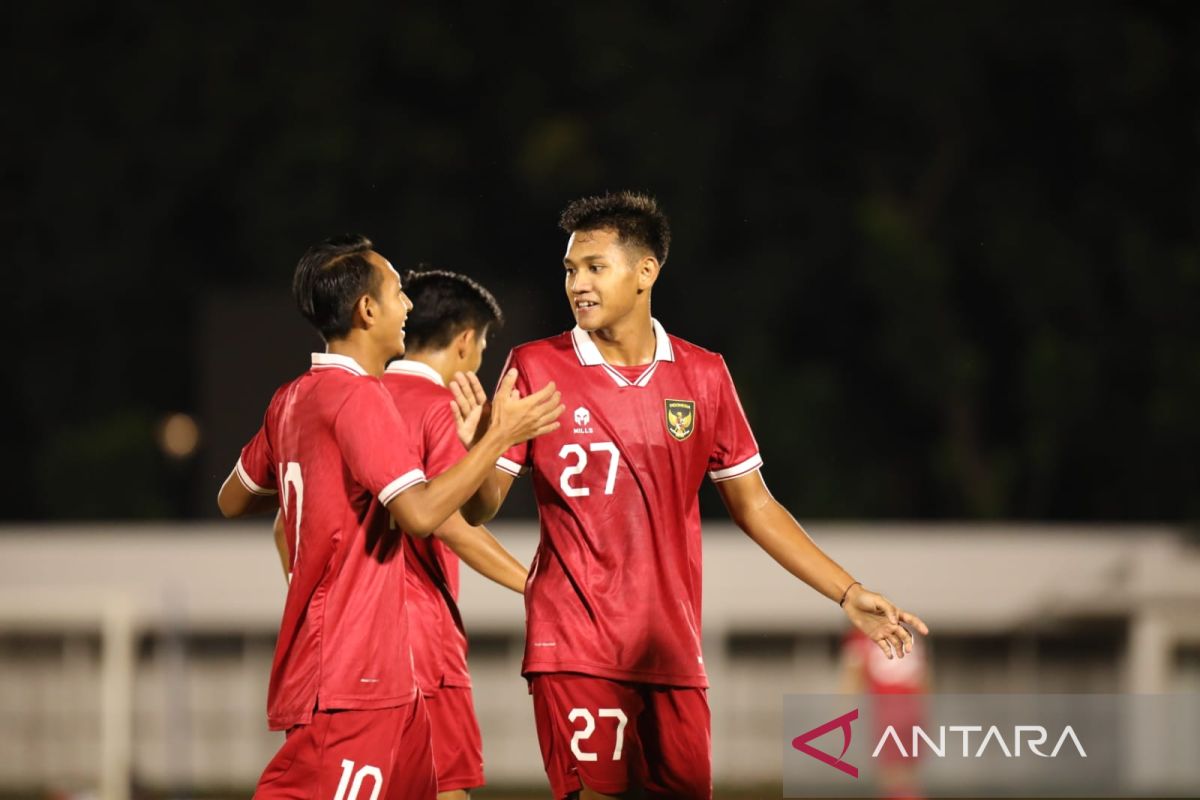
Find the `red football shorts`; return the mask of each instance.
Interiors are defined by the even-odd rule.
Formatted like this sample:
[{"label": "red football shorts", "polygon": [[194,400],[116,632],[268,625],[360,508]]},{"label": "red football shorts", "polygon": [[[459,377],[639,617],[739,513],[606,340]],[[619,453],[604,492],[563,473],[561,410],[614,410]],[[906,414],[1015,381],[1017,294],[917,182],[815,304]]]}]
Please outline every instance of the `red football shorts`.
[{"label": "red football shorts", "polygon": [[297,726],[288,731],[286,740],[262,774],[254,795],[255,799],[282,798],[289,800],[428,800],[437,794],[430,738],[429,720],[423,699],[418,697],[416,701],[399,707],[379,710],[349,710],[315,713],[310,724]]},{"label": "red football shorts", "polygon": [[442,687],[434,694],[425,698],[431,724],[438,792],[477,788],[484,785],[482,746],[481,735],[473,704],[471,689],[463,687]]},{"label": "red football shorts", "polygon": [[640,787],[647,797],[673,798],[677,800],[708,800],[712,799],[710,715],[705,689],[634,683],[569,673],[535,674],[531,680],[536,725],[544,763],[555,799],[560,800],[585,787],[603,794],[619,794]]}]

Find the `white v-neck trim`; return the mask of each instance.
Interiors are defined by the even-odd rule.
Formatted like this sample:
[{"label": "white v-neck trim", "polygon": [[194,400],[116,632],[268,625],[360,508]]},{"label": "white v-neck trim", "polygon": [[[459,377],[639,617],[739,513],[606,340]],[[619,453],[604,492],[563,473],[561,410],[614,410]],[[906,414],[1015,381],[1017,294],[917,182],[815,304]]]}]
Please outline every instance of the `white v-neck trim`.
[{"label": "white v-neck trim", "polygon": [[654,359],[638,377],[631,380],[607,362],[588,333],[578,326],[571,331],[572,341],[577,356],[582,366],[600,366],[618,386],[646,387],[661,361],[674,361],[673,349],[668,336],[658,321],[652,318],[651,322],[656,341]]}]

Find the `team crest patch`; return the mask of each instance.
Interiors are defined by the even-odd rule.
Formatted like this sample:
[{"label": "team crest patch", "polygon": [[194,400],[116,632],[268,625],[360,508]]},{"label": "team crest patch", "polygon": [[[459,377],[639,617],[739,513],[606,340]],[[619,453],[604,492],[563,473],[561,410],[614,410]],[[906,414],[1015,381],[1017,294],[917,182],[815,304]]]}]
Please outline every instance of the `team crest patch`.
[{"label": "team crest patch", "polygon": [[693,433],[695,420],[695,401],[673,400],[665,400],[666,422],[668,430],[673,437],[680,441],[686,440]]}]

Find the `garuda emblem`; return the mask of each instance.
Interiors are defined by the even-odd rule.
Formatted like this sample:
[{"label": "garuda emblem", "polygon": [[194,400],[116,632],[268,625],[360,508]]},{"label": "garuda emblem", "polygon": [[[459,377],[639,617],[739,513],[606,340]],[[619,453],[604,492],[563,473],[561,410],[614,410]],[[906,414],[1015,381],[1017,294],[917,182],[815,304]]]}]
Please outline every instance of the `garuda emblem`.
[{"label": "garuda emblem", "polygon": [[695,401],[673,400],[667,399],[665,403],[666,423],[669,433],[676,439],[680,441],[686,440],[694,432],[695,414]]}]

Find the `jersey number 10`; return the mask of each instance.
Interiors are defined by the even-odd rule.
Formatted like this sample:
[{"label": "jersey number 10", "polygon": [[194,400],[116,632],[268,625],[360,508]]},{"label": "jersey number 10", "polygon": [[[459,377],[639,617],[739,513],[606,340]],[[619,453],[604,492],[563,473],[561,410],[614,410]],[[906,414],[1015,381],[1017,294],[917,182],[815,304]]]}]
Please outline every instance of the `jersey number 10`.
[{"label": "jersey number 10", "polygon": [[588,452],[605,452],[609,454],[608,470],[604,490],[605,495],[613,495],[620,455],[618,450],[612,442],[591,442],[587,451],[579,444],[571,443],[563,445],[559,452],[559,457],[563,459],[574,458],[576,463],[566,466],[560,476],[560,487],[567,497],[584,497],[590,495],[590,488],[583,486],[574,486],[571,482],[572,478],[584,472],[588,462]]},{"label": "jersey number 10", "polygon": [[291,498],[295,497],[295,538],[291,556],[291,568],[289,572],[289,584],[292,577],[294,568],[298,561],[300,542],[300,534],[303,511],[304,485],[300,464],[296,462],[289,462],[285,464],[281,462],[278,466],[278,483],[282,489],[281,508],[287,521]]}]

